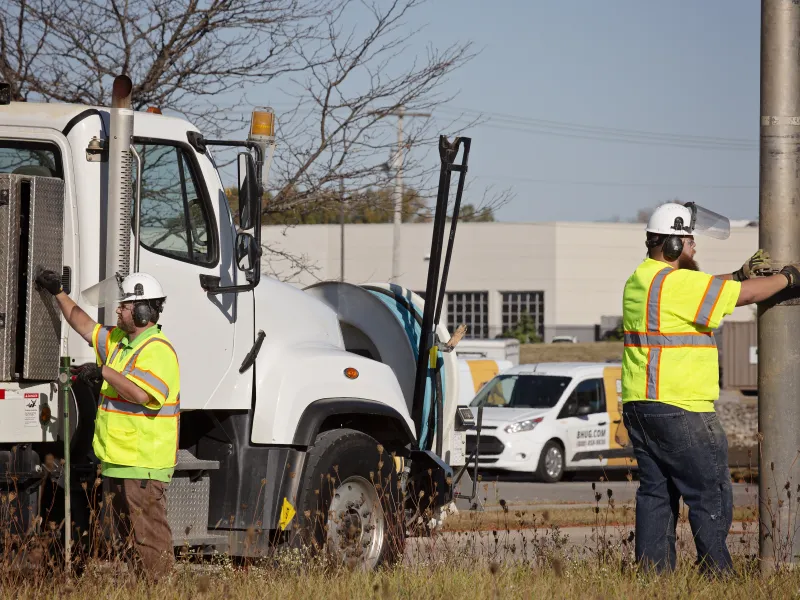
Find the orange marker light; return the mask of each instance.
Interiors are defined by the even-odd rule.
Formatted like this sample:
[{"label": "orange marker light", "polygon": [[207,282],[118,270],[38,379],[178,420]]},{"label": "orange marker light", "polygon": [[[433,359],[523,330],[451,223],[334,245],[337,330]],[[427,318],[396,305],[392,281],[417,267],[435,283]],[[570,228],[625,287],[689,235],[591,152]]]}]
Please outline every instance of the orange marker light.
[{"label": "orange marker light", "polygon": [[251,118],[251,125],[249,139],[253,141],[271,141],[274,137],[274,113],[271,108],[267,107],[253,110]]},{"label": "orange marker light", "polygon": [[359,373],[355,368],[349,367],[344,370],[344,374],[347,378],[352,380],[356,379],[359,375]]},{"label": "orange marker light", "polygon": [[160,108],[153,106],[151,106],[147,108],[146,112],[159,115],[163,114]]}]

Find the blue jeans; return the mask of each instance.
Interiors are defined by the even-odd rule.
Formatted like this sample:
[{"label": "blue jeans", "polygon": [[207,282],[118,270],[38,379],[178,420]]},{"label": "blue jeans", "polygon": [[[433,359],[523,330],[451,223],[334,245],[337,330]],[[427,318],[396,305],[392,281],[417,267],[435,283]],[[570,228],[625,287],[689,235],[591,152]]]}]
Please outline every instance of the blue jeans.
[{"label": "blue jeans", "polygon": [[731,557],[725,542],[732,523],[733,511],[732,487],[728,462],[728,440],[715,413],[693,413],[655,400],[624,403],[623,419],[633,445],[640,481],[636,497],[635,556],[645,568],[653,567],[660,572],[674,569],[676,564],[676,528],[681,496],[689,509],[689,520],[701,569],[713,572],[725,572],[732,568]]}]

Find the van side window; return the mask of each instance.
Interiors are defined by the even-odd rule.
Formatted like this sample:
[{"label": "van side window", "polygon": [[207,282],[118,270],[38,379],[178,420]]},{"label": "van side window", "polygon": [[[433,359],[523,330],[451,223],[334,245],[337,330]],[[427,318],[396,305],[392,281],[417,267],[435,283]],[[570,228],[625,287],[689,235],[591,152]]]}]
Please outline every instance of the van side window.
[{"label": "van side window", "polygon": [[577,385],[564,405],[558,418],[564,418],[574,416],[582,416],[606,411],[603,383],[603,379],[589,379],[581,382]]},{"label": "van side window", "polygon": [[179,146],[155,143],[135,144],[142,161],[141,216],[141,242],[143,246],[154,252],[197,264],[206,265],[216,262],[209,238],[214,235],[206,206],[199,189],[200,185],[194,172],[186,150]]}]

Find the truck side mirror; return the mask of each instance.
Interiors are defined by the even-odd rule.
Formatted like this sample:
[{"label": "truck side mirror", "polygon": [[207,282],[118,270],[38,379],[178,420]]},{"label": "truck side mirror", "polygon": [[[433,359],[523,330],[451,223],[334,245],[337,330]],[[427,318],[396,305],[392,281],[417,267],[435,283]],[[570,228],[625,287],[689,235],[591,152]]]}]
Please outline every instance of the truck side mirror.
[{"label": "truck side mirror", "polygon": [[257,179],[255,163],[251,154],[246,152],[238,153],[238,167],[239,225],[241,229],[245,230],[252,229],[256,224],[256,219],[257,211],[260,210],[260,196],[259,191],[260,187]]},{"label": "truck side mirror", "polygon": [[257,263],[258,258],[260,254],[260,249],[254,237],[248,233],[241,232],[237,234],[236,243],[236,256],[237,264],[239,269],[246,272],[252,270]]}]

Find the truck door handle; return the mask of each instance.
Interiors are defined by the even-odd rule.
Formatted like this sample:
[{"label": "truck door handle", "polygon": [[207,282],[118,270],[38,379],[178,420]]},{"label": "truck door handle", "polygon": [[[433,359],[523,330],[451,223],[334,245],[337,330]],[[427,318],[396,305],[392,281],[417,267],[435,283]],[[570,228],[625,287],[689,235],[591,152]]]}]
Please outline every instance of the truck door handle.
[{"label": "truck door handle", "polygon": [[621,423],[621,419],[617,419],[612,422],[615,424],[619,424]]},{"label": "truck door handle", "polygon": [[598,426],[603,426],[607,425],[607,422],[603,421],[605,422],[600,422],[599,421]]}]

